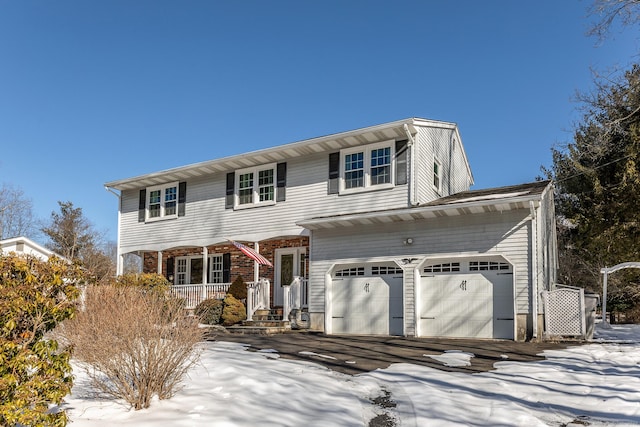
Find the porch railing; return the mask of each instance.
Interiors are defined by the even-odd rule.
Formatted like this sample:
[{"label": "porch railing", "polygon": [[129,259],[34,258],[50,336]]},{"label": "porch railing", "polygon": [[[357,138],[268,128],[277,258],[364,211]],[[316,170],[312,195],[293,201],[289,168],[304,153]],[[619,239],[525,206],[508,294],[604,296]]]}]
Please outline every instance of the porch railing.
[{"label": "porch railing", "polygon": [[283,285],[283,320],[288,320],[288,317],[292,310],[296,309],[300,309],[308,305],[308,279],[296,276],[290,285]]},{"label": "porch railing", "polygon": [[218,283],[216,284],[200,284],[178,285],[171,286],[170,292],[174,296],[185,300],[185,309],[193,309],[201,302],[206,299],[223,299],[232,283]]},{"label": "porch railing", "polygon": [[270,283],[268,279],[262,278],[257,282],[247,282],[247,320],[249,321],[253,320],[254,313],[258,310],[270,308]]}]

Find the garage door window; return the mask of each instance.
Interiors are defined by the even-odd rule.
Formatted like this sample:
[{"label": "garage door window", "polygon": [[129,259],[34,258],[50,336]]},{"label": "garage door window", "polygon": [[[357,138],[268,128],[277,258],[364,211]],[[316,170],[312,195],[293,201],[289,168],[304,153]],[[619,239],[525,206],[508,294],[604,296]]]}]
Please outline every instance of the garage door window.
[{"label": "garage door window", "polygon": [[403,273],[402,269],[398,267],[388,266],[372,266],[372,275],[390,275],[401,274]]},{"label": "garage door window", "polygon": [[424,273],[431,273],[452,272],[460,272],[460,262],[453,262],[451,263],[445,263],[428,266],[424,267]]},{"label": "garage door window", "polygon": [[509,263],[504,262],[488,261],[473,261],[469,263],[469,271],[509,271],[511,267]]},{"label": "garage door window", "polygon": [[364,271],[364,267],[355,267],[351,268],[345,269],[337,271],[336,270],[335,277],[349,277],[360,276],[364,276],[365,272]]}]

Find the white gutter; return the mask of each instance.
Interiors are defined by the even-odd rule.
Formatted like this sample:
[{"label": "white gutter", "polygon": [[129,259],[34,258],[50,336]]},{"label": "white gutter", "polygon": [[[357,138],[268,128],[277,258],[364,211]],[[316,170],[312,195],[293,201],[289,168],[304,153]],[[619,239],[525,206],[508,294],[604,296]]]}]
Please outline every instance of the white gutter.
[{"label": "white gutter", "polygon": [[538,224],[535,207],[533,201],[529,201],[529,205],[531,213],[531,231],[532,235],[531,240],[531,253],[532,261],[531,259],[532,279],[532,315],[533,321],[532,330],[533,334],[532,338],[537,338],[538,334],[538,282],[537,259],[538,254],[537,245],[537,230]]},{"label": "white gutter", "polygon": [[409,170],[410,168],[409,177],[409,200],[410,206],[417,206],[416,186],[415,171],[415,140],[409,129],[408,125],[406,123],[402,126],[408,138],[408,147],[410,159]]}]

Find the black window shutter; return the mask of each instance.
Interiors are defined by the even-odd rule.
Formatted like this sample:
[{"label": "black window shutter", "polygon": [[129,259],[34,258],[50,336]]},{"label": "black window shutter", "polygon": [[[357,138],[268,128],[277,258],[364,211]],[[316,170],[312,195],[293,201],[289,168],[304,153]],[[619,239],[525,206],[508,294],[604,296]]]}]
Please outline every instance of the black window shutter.
[{"label": "black window shutter", "polygon": [[146,189],[141,189],[139,195],[139,211],[138,222],[143,222],[145,221],[146,211]]},{"label": "black window shutter", "polygon": [[178,194],[178,216],[184,216],[185,214],[186,208],[185,210],[186,204],[186,191],[187,183],[185,182],[181,182],[179,183]]},{"label": "black window shutter", "polygon": [[166,277],[173,286],[174,282],[174,259],[173,257],[169,257],[168,259],[167,257],[166,268]]},{"label": "black window shutter", "polygon": [[278,202],[285,201],[286,197],[286,180],[287,166],[286,162],[277,164],[277,171],[276,169],[277,176],[276,180],[277,184],[276,201]]},{"label": "black window shutter", "polygon": [[225,209],[234,208],[235,190],[235,172],[227,173],[226,180],[226,190]]},{"label": "black window shutter", "polygon": [[231,268],[231,254],[229,253],[224,253],[223,256],[223,283],[229,283],[231,282],[230,278]]},{"label": "black window shutter", "polygon": [[328,194],[335,194],[339,192],[339,180],[340,172],[339,168],[340,160],[340,152],[334,153],[329,153],[329,175],[328,190]]},{"label": "black window shutter", "polygon": [[402,185],[407,184],[408,180],[408,149],[407,140],[402,140],[400,141],[396,141],[395,146],[395,159],[396,163],[395,167],[396,173],[396,185]]}]

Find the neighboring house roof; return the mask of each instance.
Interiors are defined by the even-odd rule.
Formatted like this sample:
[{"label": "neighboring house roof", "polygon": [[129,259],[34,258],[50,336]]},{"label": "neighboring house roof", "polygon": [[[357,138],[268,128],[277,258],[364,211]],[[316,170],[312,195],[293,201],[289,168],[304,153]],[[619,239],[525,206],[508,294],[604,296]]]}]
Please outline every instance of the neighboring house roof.
[{"label": "neighboring house roof", "polygon": [[[305,140],[242,154],[225,157],[134,177],[108,182],[105,187],[120,190],[127,190],[147,187],[174,181],[179,181],[214,173],[222,173],[265,164],[285,161],[293,158],[325,152],[337,151],[342,149],[364,144],[393,139],[408,139],[407,128],[412,137],[417,132],[414,126],[426,126],[450,129],[458,133],[457,125],[453,123],[417,118],[409,118],[401,120]],[[473,177],[463,150],[467,167],[467,172],[472,183]],[[461,145],[461,137],[457,134],[457,143]]]},{"label": "neighboring house roof", "polygon": [[7,254],[11,252],[14,252],[18,254],[26,254],[33,255],[41,259],[45,260],[54,255],[63,259],[65,258],[48,249],[25,237],[21,236],[0,241],[0,250],[3,254]]},{"label": "neighboring house roof", "polygon": [[544,194],[552,185],[550,181],[538,181],[536,182],[495,188],[466,191],[438,199],[423,205],[407,208],[391,209],[314,218],[298,222],[297,225],[312,230],[371,224],[382,224],[396,222],[412,221],[422,219],[453,216],[486,212],[502,212],[511,210],[528,208],[530,201],[537,202],[541,200]]}]

